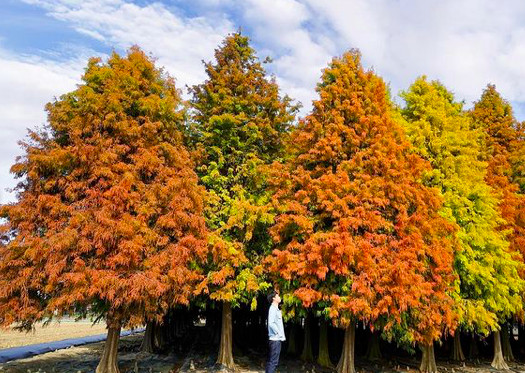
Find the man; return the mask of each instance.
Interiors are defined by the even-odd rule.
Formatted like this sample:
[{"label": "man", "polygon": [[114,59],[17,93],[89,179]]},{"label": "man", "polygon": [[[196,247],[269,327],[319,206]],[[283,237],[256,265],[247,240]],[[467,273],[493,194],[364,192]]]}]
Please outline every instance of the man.
[{"label": "man", "polygon": [[271,305],[269,309],[268,318],[269,351],[265,373],[274,373],[278,364],[281,347],[282,342],[286,340],[284,330],[281,310],[277,307],[281,301],[279,294],[275,291],[272,291],[268,296],[268,300]]}]

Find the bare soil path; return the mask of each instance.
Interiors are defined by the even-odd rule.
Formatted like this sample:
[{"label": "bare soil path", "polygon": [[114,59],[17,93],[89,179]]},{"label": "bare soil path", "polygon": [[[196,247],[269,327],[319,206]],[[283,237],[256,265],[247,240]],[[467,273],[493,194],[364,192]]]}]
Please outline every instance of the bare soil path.
[{"label": "bare soil path", "polygon": [[[0,364],[0,373],[80,373],[94,372],[98,363],[104,342],[100,342],[56,351],[24,359],[8,362],[4,364]],[[141,334],[131,336],[123,337],[119,346],[119,366],[122,373],[142,372],[147,373],[169,373],[178,370],[181,361],[174,354],[160,355],[138,352],[142,338]]]},{"label": "bare soil path", "polygon": [[22,346],[55,341],[72,338],[76,338],[106,333],[105,323],[93,325],[89,320],[76,321],[70,320],[64,320],[61,322],[53,322],[45,326],[41,323],[36,324],[33,331],[27,332],[22,332],[10,329],[11,330],[0,329],[0,349]]}]

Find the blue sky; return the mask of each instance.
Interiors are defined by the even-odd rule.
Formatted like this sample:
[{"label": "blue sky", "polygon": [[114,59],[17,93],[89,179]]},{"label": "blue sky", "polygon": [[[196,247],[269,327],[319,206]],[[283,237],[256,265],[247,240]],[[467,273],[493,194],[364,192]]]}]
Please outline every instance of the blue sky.
[{"label": "blue sky", "polygon": [[15,183],[8,170],[21,151],[15,142],[24,138],[27,128],[33,128],[45,122],[44,105],[55,97],[74,88],[77,83],[89,56],[106,56],[113,50],[124,52],[130,45],[137,44],[158,58],[158,62],[176,79],[180,88],[200,82],[205,78],[201,60],[211,60],[215,48],[227,33],[240,29],[250,37],[261,58],[269,56],[275,61],[268,69],[275,75],[283,91],[303,103],[303,114],[309,110],[311,101],[315,96],[314,88],[322,69],[332,57],[352,48],[360,48],[365,62],[388,82],[394,96],[422,74],[441,81],[469,106],[478,98],[487,83],[494,83],[505,98],[512,102],[518,119],[525,120],[525,2],[520,0],[274,0],[174,0],[170,1],[130,0],[0,0],[0,7],[0,155],[0,204],[13,200],[13,195],[4,190]]}]

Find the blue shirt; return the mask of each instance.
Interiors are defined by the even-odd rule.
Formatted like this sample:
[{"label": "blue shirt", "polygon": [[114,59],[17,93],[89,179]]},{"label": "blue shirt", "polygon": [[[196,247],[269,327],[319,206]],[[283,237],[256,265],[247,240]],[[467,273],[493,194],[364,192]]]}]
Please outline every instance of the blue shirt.
[{"label": "blue shirt", "polygon": [[281,310],[277,306],[273,304],[269,307],[268,320],[268,331],[269,339],[273,341],[284,341],[286,340],[285,336]]}]

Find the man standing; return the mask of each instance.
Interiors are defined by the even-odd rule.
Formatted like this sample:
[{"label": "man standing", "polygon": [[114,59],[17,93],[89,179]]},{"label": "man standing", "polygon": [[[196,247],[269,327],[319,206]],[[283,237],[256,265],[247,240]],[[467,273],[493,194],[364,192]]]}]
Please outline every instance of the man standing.
[{"label": "man standing", "polygon": [[277,307],[281,301],[279,294],[275,291],[272,291],[268,296],[268,300],[271,304],[268,315],[269,350],[267,363],[265,373],[274,373],[278,364],[281,347],[282,342],[286,340],[284,330],[281,310]]}]

